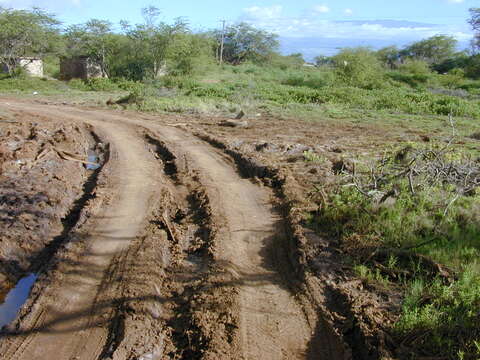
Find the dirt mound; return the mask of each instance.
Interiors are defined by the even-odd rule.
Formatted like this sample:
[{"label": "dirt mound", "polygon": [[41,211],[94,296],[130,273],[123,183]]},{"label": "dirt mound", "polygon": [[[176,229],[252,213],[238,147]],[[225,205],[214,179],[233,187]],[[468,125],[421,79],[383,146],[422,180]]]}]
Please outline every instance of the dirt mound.
[{"label": "dirt mound", "polygon": [[0,134],[2,139],[0,153],[1,170],[0,179],[0,226],[1,230],[0,251],[0,289],[8,289],[21,276],[39,266],[41,261],[42,251],[55,237],[61,235],[64,227],[63,220],[72,208],[75,201],[81,197],[83,191],[82,187],[89,175],[82,162],[62,159],[58,152],[63,151],[70,153],[82,160],[87,160],[86,154],[96,143],[88,128],[72,124],[49,120],[39,117],[28,117],[12,114],[7,118],[0,119]]}]

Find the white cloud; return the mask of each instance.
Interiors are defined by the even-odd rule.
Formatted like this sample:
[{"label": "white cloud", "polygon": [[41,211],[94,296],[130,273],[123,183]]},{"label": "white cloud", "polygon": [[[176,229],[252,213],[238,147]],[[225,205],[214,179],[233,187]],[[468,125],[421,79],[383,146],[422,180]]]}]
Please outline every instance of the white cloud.
[{"label": "white cloud", "polygon": [[465,1],[463,0],[447,0],[447,2],[455,4],[463,3]]},{"label": "white cloud", "polygon": [[348,16],[349,16],[353,15],[353,10],[349,8],[348,8],[344,10],[344,14]]},{"label": "white cloud", "polygon": [[[472,38],[472,34],[467,25],[445,25],[425,24],[413,22],[393,20],[337,21],[327,20],[318,16],[318,8],[316,12],[309,11],[295,17],[288,17],[283,14],[280,7],[254,7],[245,10],[245,15],[240,19],[248,21],[253,25],[278,34],[282,37],[295,38],[351,39],[372,40],[381,40],[395,42],[399,41],[410,42],[440,34],[451,35],[461,41],[467,41]],[[354,12],[344,11],[345,16]]]},{"label": "white cloud", "polygon": [[272,5],[274,6],[267,7],[263,7],[255,6],[247,8],[244,9],[245,16],[246,18],[262,20],[263,19],[272,19],[279,18],[281,15],[283,8],[281,5]]},{"label": "white cloud", "polygon": [[319,13],[326,13],[330,12],[330,8],[326,5],[325,4],[321,4],[313,7],[314,12]]}]

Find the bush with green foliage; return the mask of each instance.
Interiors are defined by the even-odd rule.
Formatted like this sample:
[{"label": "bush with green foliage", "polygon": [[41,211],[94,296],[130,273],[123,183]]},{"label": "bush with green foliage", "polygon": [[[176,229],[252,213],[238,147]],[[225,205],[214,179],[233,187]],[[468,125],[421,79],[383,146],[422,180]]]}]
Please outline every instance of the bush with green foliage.
[{"label": "bush with green foliage", "polygon": [[272,53],[270,61],[270,65],[274,67],[278,67],[283,70],[287,70],[295,68],[300,68],[305,64],[305,60],[303,59],[303,55],[300,53],[291,54],[286,56],[283,56],[276,53]]},{"label": "bush with green foliage", "polygon": [[374,52],[368,48],[347,48],[349,49],[344,49],[337,55],[332,58],[334,64],[336,76],[338,80],[347,85],[353,86],[361,88],[370,89],[382,87],[384,71],[379,60]]},{"label": "bush with green foliage", "polygon": [[398,66],[399,71],[415,75],[429,75],[431,74],[431,70],[428,63],[427,62],[423,60],[413,59],[406,59],[403,63]]},{"label": "bush with green foliage", "polygon": [[404,341],[408,339],[419,340],[414,345],[417,351],[426,356],[447,356],[452,359],[474,359],[480,357],[480,329],[478,325],[480,318],[478,311],[480,307],[480,275],[478,271],[478,264],[466,265],[458,280],[450,284],[446,284],[439,280],[428,282],[420,278],[410,284],[403,304],[402,315],[394,329],[395,334]]},{"label": "bush with green foliage", "polygon": [[417,60],[421,60],[433,65],[439,64],[448,59],[453,57],[455,53],[458,41],[454,37],[445,35],[436,35],[429,38],[413,43],[401,51],[401,56],[404,58],[411,58]]},{"label": "bush with green foliage", "polygon": [[[402,313],[392,330],[399,341],[420,355],[458,358],[462,353],[469,358],[480,357],[480,329],[477,324],[480,319],[480,242],[480,191],[478,187],[465,191],[470,186],[468,174],[464,180],[455,182],[447,175],[441,175],[441,180],[422,172],[406,175],[401,171],[421,162],[420,166],[447,163],[452,168],[471,167],[473,176],[478,176],[480,169],[467,155],[458,150],[445,148],[444,144],[432,145],[427,148],[415,149],[410,145],[399,150],[387,152],[377,163],[365,166],[358,162],[354,176],[346,170],[344,180],[330,188],[327,201],[323,200],[319,212],[310,218],[310,225],[320,233],[338,239],[342,248],[352,257],[359,275],[373,281],[379,281],[385,286],[392,284],[405,290]],[[371,260],[380,253],[385,255]],[[375,190],[370,186],[375,180]]]},{"label": "bush with green foliage", "polygon": [[428,64],[423,60],[419,60],[407,59],[401,64],[397,66],[397,71],[388,72],[387,76],[392,79],[396,81],[405,83],[414,88],[420,88],[425,86],[429,80],[431,80],[433,75],[430,69]]},{"label": "bush with green foliage", "polygon": [[199,35],[191,34],[179,34],[172,38],[166,49],[166,62],[168,73],[174,76],[182,76],[196,74],[200,74],[213,65],[214,60],[210,51],[211,45],[211,39]]},{"label": "bush with green foliage", "polygon": [[397,66],[400,60],[400,50],[395,46],[388,46],[377,51],[376,54],[379,59],[384,66],[389,69],[395,69]]},{"label": "bush with green foliage", "polygon": [[467,76],[474,79],[479,79],[480,77],[480,54],[476,54],[469,59],[465,67],[465,72],[466,76]]}]

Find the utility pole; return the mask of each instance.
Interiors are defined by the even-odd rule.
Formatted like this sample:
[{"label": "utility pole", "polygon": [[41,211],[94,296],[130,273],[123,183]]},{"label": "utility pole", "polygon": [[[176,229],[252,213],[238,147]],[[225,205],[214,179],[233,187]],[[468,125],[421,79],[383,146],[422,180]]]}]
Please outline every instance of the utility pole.
[{"label": "utility pole", "polygon": [[221,39],[220,54],[220,58],[219,60],[221,66],[223,62],[223,60],[224,45],[225,33],[225,28],[226,20],[222,20],[222,32]]}]

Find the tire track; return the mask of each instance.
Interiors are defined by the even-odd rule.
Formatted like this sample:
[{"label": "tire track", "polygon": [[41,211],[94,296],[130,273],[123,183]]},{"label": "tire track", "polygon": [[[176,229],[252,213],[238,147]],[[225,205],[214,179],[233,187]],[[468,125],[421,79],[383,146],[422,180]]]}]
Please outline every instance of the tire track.
[{"label": "tire track", "polygon": [[208,145],[177,129],[156,126],[156,132],[173,152],[187,157],[195,166],[199,174],[199,180],[205,188],[216,216],[225,220],[225,227],[217,240],[215,252],[215,261],[232,275],[238,295],[238,306],[241,356],[246,359],[260,358],[267,359],[297,359],[305,357],[307,344],[311,336],[311,331],[301,308],[276,270],[276,247],[282,246],[284,231],[281,217],[275,213],[270,201],[270,192],[256,186],[247,180],[241,179],[229,163]]},{"label": "tire track", "polygon": [[[77,234],[85,247],[80,249],[75,259],[64,261],[54,275],[52,282],[39,296],[29,316],[21,322],[15,332],[5,335],[0,347],[4,359],[39,359],[46,358],[69,359],[95,359],[99,357],[107,341],[108,333],[108,325],[115,310],[115,303],[113,299],[99,303],[94,303],[102,282],[103,275],[109,267],[112,258],[126,250],[131,242],[142,230],[155,192],[155,163],[151,160],[142,140],[138,138],[127,124],[114,124],[78,116],[67,115],[64,111],[47,110],[32,106],[25,110],[48,116],[89,123],[111,144],[111,160],[107,165],[108,179],[102,191],[108,198],[108,204],[96,212]],[[10,105],[13,109],[23,111],[22,106]],[[37,312],[42,314],[35,325]]]},{"label": "tire track", "polygon": [[[160,150],[170,152],[170,158],[163,157],[164,170],[174,183],[173,193],[183,192],[178,173],[179,162],[185,161],[194,172],[192,178],[202,187],[200,193],[187,188],[192,207],[208,208],[208,214],[197,213],[199,218],[208,217],[215,226],[215,233],[207,236],[214,244],[200,251],[209,253],[211,257],[206,278],[188,279],[183,289],[166,294],[157,288],[156,301],[167,310],[170,303],[173,314],[184,314],[177,322],[169,315],[151,321],[152,336],[150,341],[172,341],[162,347],[163,355],[173,358],[298,359],[305,358],[312,331],[302,309],[286,281],[276,270],[285,264],[278,256],[278,249],[284,246],[286,236],[283,219],[273,208],[270,190],[260,187],[241,177],[226,158],[206,143],[179,129],[104,111],[27,104],[28,110],[54,117],[90,123],[107,137],[112,145],[112,161],[108,188],[118,192],[88,225],[90,229],[84,241],[90,245],[84,259],[70,270],[82,272],[92,264],[98,277],[83,278],[66,276],[45,294],[45,302],[39,302],[39,307],[48,309],[44,327],[29,329],[27,321],[20,326],[28,341],[28,333],[37,335],[18,359],[39,358],[54,354],[57,359],[96,359],[102,354],[118,359],[131,359],[133,348],[124,340],[130,336],[138,342],[143,340],[132,328],[125,326],[125,336],[115,337],[115,326],[110,326],[112,320],[132,311],[130,305],[120,306],[108,297],[120,298],[129,303],[139,303],[139,310],[148,304],[134,292],[132,299],[121,287],[105,297],[96,295],[103,278],[110,279],[112,258],[126,266],[126,260],[117,254],[127,251],[131,242],[138,241],[142,231],[151,226],[147,221],[152,209],[152,198],[158,198],[159,184],[158,167],[145,145],[146,141],[134,130],[140,126],[148,129],[152,134],[150,144],[160,144]],[[176,219],[177,213],[157,214],[157,219],[170,236],[170,243],[177,243],[182,237],[169,228],[168,222]],[[52,298],[60,294],[60,308],[52,312]],[[26,105],[16,103],[10,106],[17,110],[27,109]],[[54,323],[59,314],[68,320]],[[66,289],[62,286],[73,281],[79,282]],[[146,355],[162,356],[155,352]],[[137,255],[144,251],[139,246]],[[218,322],[224,329],[214,326]],[[206,198],[209,203],[201,203]],[[165,327],[160,331],[159,324]]]}]

